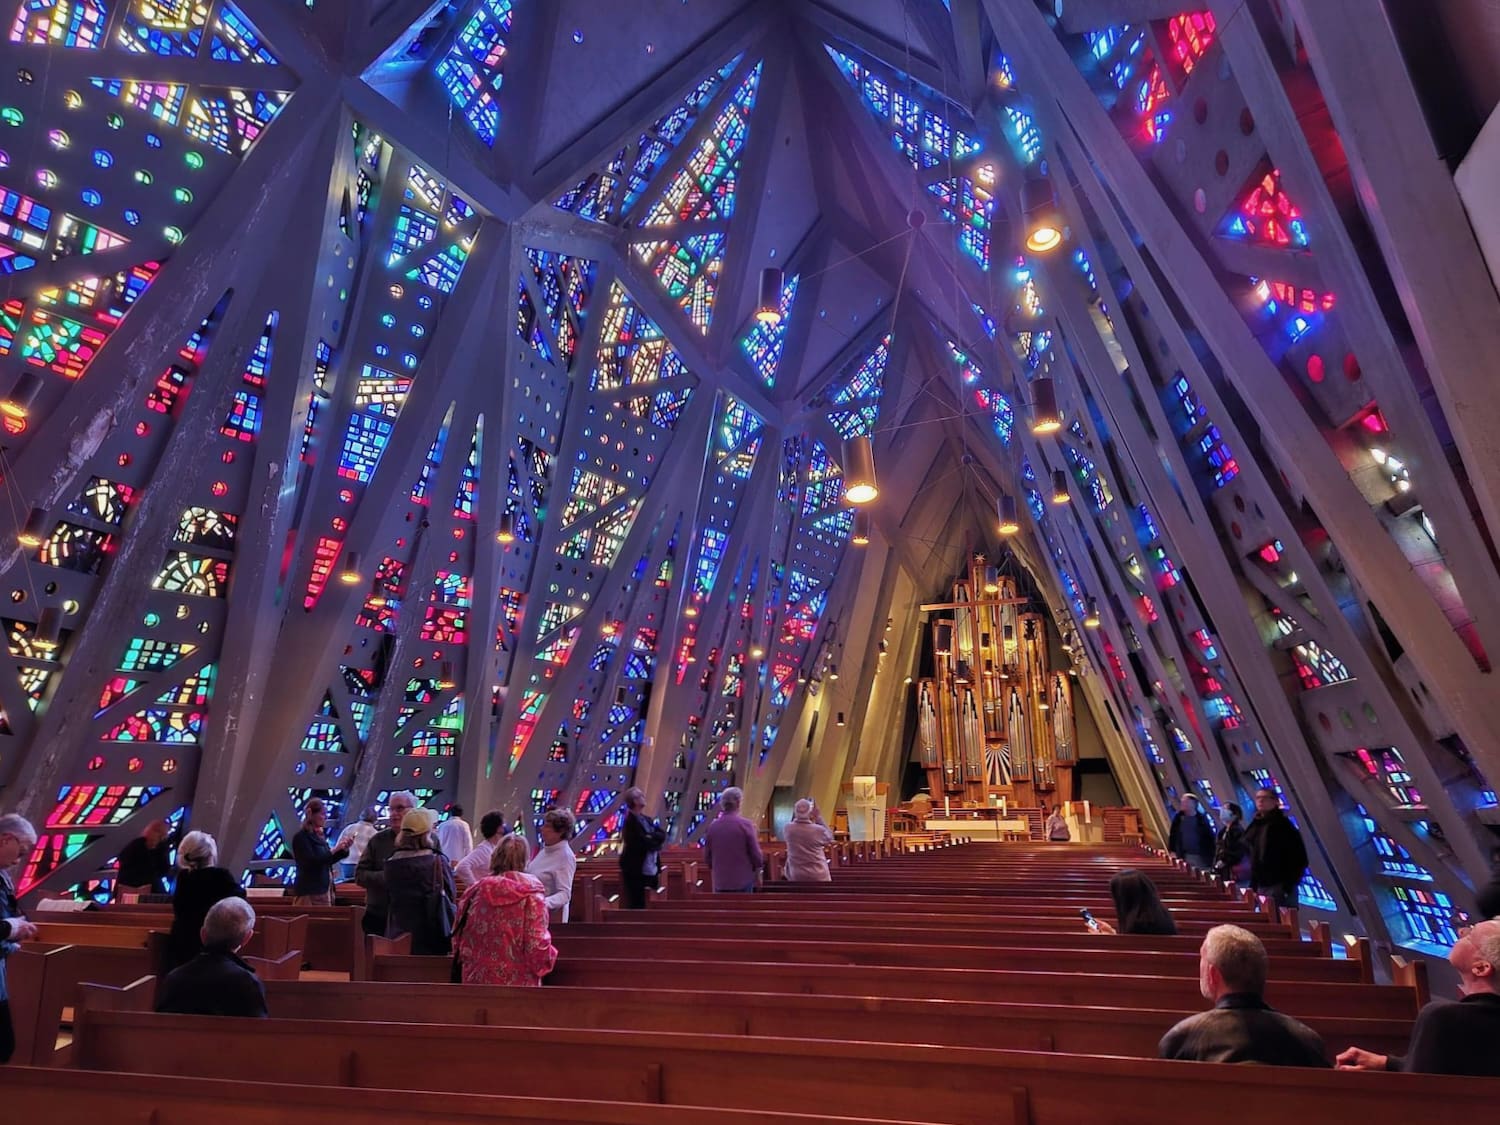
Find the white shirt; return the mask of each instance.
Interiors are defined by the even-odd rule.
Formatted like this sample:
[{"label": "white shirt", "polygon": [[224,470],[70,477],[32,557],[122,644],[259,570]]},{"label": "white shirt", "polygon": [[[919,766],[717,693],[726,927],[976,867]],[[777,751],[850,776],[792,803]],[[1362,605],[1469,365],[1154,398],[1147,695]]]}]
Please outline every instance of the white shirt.
[{"label": "white shirt", "polygon": [[454,872],[455,882],[461,890],[477,882],[490,874],[490,865],[496,845],[488,840],[481,840],[466,856],[455,865]]},{"label": "white shirt", "polygon": [[572,888],[578,860],[566,840],[541,848],[527,866],[527,872],[537,877],[543,884],[546,891],[545,902],[555,921],[568,922]]},{"label": "white shirt", "polygon": [[439,823],[435,831],[440,849],[451,863],[464,859],[474,849],[471,827],[460,817],[454,816]]},{"label": "white shirt", "polygon": [[347,826],[341,832],[336,842],[335,847],[348,842],[351,849],[343,862],[357,863],[362,857],[369,840],[379,831],[374,824],[361,820]]}]

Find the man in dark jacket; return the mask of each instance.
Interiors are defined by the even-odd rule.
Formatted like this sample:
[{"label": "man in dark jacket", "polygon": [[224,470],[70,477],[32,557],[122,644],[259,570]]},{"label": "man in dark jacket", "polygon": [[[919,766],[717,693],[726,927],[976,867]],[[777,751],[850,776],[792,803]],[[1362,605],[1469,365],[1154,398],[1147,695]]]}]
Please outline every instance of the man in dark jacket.
[{"label": "man in dark jacket", "polygon": [[147,825],[141,835],[123,847],[118,857],[115,894],[162,894],[166,892],[165,879],[171,870],[171,850],[170,827],[165,820],[155,820]]},{"label": "man in dark jacket", "polygon": [[1459,974],[1459,1002],[1436,1000],[1426,1004],[1416,1018],[1406,1056],[1385,1056],[1351,1046],[1336,1058],[1340,1069],[1405,1071],[1422,1073],[1490,1077],[1500,1077],[1500,920],[1488,920],[1463,932],[1447,958]]},{"label": "man in dark jacket", "polygon": [[1307,869],[1308,859],[1305,845],[1299,831],[1281,808],[1279,795],[1272,789],[1262,787],[1255,795],[1256,814],[1245,829],[1244,844],[1251,861],[1250,882],[1256,893],[1269,896],[1280,908],[1295,908],[1297,904],[1297,889]]},{"label": "man in dark jacket", "polygon": [[396,837],[403,819],[418,804],[415,795],[409,791],[400,791],[389,794],[387,827],[370,838],[356,869],[355,882],[366,890],[366,911],[363,922],[363,932],[383,937],[386,933],[388,904],[385,870],[385,864],[395,852]]},{"label": "man in dark jacket", "polygon": [[255,911],[244,899],[227,898],[210,908],[201,931],[204,951],[192,960],[169,973],[165,979],[157,1006],[157,1012],[180,1014],[253,1017],[264,1018],[268,1013],[264,987],[250,967],[236,955],[254,933]]},{"label": "man in dark jacket", "polygon": [[1215,834],[1212,822],[1203,811],[1197,796],[1185,793],[1180,799],[1179,812],[1174,816],[1169,833],[1169,851],[1198,869],[1207,869],[1212,866],[1212,859],[1215,849]]},{"label": "man in dark jacket", "polygon": [[21,915],[9,871],[34,850],[38,836],[30,822],[17,814],[0,815],[0,1065],[10,1061],[16,1046],[7,990],[6,961],[9,954],[17,950],[20,943],[37,937],[37,927]]},{"label": "man in dark jacket", "polygon": [[1262,997],[1268,972],[1268,957],[1262,942],[1251,932],[1229,924],[1212,927],[1200,948],[1200,988],[1205,998],[1214,1001],[1214,1009],[1181,1020],[1160,1040],[1159,1053],[1162,1058],[1206,1062],[1246,1063],[1328,1068],[1325,1046],[1316,1032],[1268,1006]]}]

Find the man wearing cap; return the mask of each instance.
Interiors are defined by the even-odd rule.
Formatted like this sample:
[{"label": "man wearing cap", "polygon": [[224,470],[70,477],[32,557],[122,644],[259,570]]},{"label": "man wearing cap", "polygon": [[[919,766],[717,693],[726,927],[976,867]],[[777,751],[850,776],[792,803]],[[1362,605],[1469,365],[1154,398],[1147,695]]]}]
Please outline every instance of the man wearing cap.
[{"label": "man wearing cap", "polygon": [[387,827],[370,837],[356,869],[355,882],[366,890],[366,911],[363,922],[363,929],[367,934],[386,935],[388,903],[386,886],[385,865],[395,850],[397,833],[406,814],[417,806],[416,795],[409,791],[397,791],[389,795]]}]

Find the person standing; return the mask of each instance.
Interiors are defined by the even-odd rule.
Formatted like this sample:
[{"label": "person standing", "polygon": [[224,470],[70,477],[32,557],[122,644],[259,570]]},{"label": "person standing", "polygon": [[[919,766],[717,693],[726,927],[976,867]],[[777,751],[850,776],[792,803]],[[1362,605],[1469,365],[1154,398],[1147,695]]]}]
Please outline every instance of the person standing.
[{"label": "person standing", "polygon": [[178,851],[178,869],[172,896],[173,921],[168,938],[165,971],[187,963],[202,952],[201,930],[209,910],[221,900],[232,897],[245,898],[245,892],[228,869],[217,865],[217,845],[213,837],[206,832],[192,831],[184,837]]},{"label": "person standing", "polygon": [[347,846],[347,853],[341,864],[342,872],[346,881],[352,878],[368,842],[377,832],[378,809],[374,805],[365,807],[358,820],[344,826],[335,843],[335,850],[341,847]]},{"label": "person standing", "polygon": [[1244,844],[1250,858],[1250,882],[1257,894],[1267,895],[1279,908],[1294,909],[1297,905],[1297,891],[1308,865],[1307,851],[1299,830],[1282,809],[1278,794],[1270,788],[1261,788],[1255,795],[1256,814],[1245,829]]},{"label": "person standing", "polygon": [[794,806],[793,818],[784,831],[786,846],[786,879],[795,882],[831,882],[831,873],[825,848],[834,841],[833,833],[824,821],[815,803],[808,797],[797,801]]},{"label": "person standing", "polygon": [[165,820],[154,820],[147,825],[140,836],[126,844],[119,854],[114,892],[117,899],[121,894],[162,894],[166,892],[165,880],[170,871],[170,828]]},{"label": "person standing", "polygon": [[473,836],[471,827],[464,817],[464,810],[462,806],[454,804],[449,806],[447,818],[442,820],[438,825],[435,832],[439,848],[450,863],[454,864],[463,859],[473,850]]},{"label": "person standing", "polygon": [[550,921],[564,923],[569,920],[571,897],[578,860],[569,843],[577,826],[572,812],[564,807],[553,807],[543,814],[539,831],[542,845],[526,866],[526,872],[535,876],[543,885]]},{"label": "person standing", "polygon": [[645,815],[645,794],[640,788],[632,787],[624,795],[624,819],[622,827],[622,846],[619,857],[623,890],[623,906],[628,909],[644,909],[646,905],[646,890],[657,885],[656,858],[666,839],[666,831]]},{"label": "person standing", "polygon": [[1169,830],[1169,851],[1175,856],[1186,861],[1197,870],[1210,868],[1215,850],[1215,834],[1212,823],[1203,810],[1197,797],[1191,793],[1182,795],[1179,804],[1179,810],[1174,817]]},{"label": "person standing", "polygon": [[712,873],[712,888],[715,893],[750,893],[756,890],[764,864],[755,824],[740,814],[743,792],[738,786],[724,789],[720,799],[720,814],[704,835],[704,855]]},{"label": "person standing", "polygon": [[329,906],[333,905],[333,888],[332,869],[348,852],[349,845],[343,844],[331,849],[326,839],[326,829],[328,818],[325,802],[319,798],[312,798],[305,804],[302,829],[293,837],[292,848],[297,870],[293,887],[294,905]]},{"label": "person standing", "polygon": [[1245,858],[1246,852],[1244,841],[1245,829],[1243,822],[1243,811],[1237,803],[1230,802],[1225,806],[1230,818],[1219,835],[1214,854],[1213,873],[1216,878],[1227,881],[1236,879],[1236,870]]},{"label": "person standing", "polygon": [[15,887],[11,872],[36,847],[37,833],[29,821],[16,814],[0,815],[0,1065],[9,1062],[16,1047],[7,989],[6,958],[19,948],[19,943],[34,939],[38,932],[37,927],[20,914]]},{"label": "person standing", "polygon": [[454,946],[462,983],[535,987],[552,969],[558,956],[549,932],[544,886],[535,876],[523,872],[528,852],[525,840],[512,836],[502,839],[493,851],[490,874],[477,881],[461,899]]},{"label": "person standing", "polygon": [[[1050,842],[1069,842],[1071,838],[1070,830],[1060,808],[1056,806],[1045,821],[1045,837]],[[1046,812],[1045,805],[1041,811]]]},{"label": "person standing", "polygon": [[490,862],[495,848],[507,834],[509,830],[502,813],[498,811],[485,813],[480,822],[481,840],[454,867],[454,877],[457,890],[461,897],[468,888],[486,876],[490,870]]},{"label": "person standing", "polygon": [[438,848],[434,831],[435,813],[428,809],[413,809],[404,816],[396,840],[395,850],[385,864],[387,903],[386,938],[395,938],[408,933],[412,936],[411,953],[417,955],[445,955],[451,952],[455,894],[452,874],[446,859]]},{"label": "person standing", "polygon": [[415,795],[411,791],[402,790],[389,794],[387,827],[371,836],[356,869],[355,882],[366,890],[366,911],[363,923],[364,933],[385,937],[387,919],[387,901],[385,865],[395,850],[397,833],[406,814],[414,809],[417,803]]}]

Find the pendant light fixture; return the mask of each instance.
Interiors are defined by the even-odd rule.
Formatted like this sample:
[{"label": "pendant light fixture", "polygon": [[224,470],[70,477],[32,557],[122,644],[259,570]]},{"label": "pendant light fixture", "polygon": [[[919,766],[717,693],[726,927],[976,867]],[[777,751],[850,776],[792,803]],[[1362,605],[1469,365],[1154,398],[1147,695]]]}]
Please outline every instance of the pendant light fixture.
[{"label": "pendant light fixture", "polygon": [[40,546],[46,537],[45,528],[47,517],[47,510],[40,507],[33,507],[30,512],[25,524],[17,534],[17,540],[23,546],[29,548],[35,548]]},{"label": "pendant light fixture", "polygon": [[868,509],[859,509],[854,512],[854,519],[851,542],[854,546],[863,547],[868,545],[870,541],[871,518]]},{"label": "pendant light fixture", "polygon": [[7,397],[0,399],[0,414],[19,420],[25,420],[29,415],[31,408],[42,389],[42,381],[36,373],[28,370],[21,372]]},{"label": "pendant light fixture", "polygon": [[339,581],[346,585],[356,585],[363,579],[360,570],[360,557],[357,551],[345,551],[342,566],[339,573]]},{"label": "pendant light fixture", "polygon": [[1070,503],[1071,499],[1066,470],[1053,470],[1051,475],[1052,487],[1051,502],[1055,505],[1064,505]]},{"label": "pendant light fixture", "polygon": [[985,568],[984,577],[984,591],[989,594],[994,594],[998,593],[1000,588],[999,577],[999,572],[996,566],[990,565]]},{"label": "pendant light fixture", "polygon": [[1093,629],[1100,628],[1101,620],[1097,598],[1092,597],[1088,599],[1086,612],[1083,621],[1084,627]]},{"label": "pendant light fixture", "polygon": [[496,541],[504,546],[514,542],[516,538],[514,528],[514,516],[509,510],[501,514],[499,525],[496,532]]},{"label": "pendant light fixture", "polygon": [[1002,493],[999,499],[998,508],[999,531],[1001,535],[1009,536],[1017,534],[1020,529],[1018,514],[1018,509],[1015,497],[1009,494]]},{"label": "pendant light fixture", "polygon": [[846,440],[843,444],[845,498],[849,504],[858,506],[873,502],[878,496],[872,443],[869,435],[861,434]]},{"label": "pendant light fixture", "polygon": [[49,652],[59,648],[61,625],[61,610],[55,606],[46,606],[42,611],[37,624],[34,636],[34,642],[37,648]]},{"label": "pendant light fixture", "polygon": [[762,324],[772,327],[778,326],[782,320],[781,305],[781,297],[784,281],[783,271],[777,267],[766,267],[761,270],[759,289],[759,297],[755,313],[755,319]]},{"label": "pendant light fixture", "polygon": [[1058,432],[1063,424],[1057,403],[1055,385],[1051,377],[1041,377],[1032,381],[1031,388],[1033,399],[1032,412],[1030,428],[1033,435],[1045,435]]},{"label": "pendant light fixture", "polygon": [[1036,253],[1048,253],[1058,248],[1064,240],[1064,221],[1058,208],[1050,179],[1045,175],[1033,175],[1023,183],[1021,191],[1021,208],[1024,216],[1026,249]]}]

